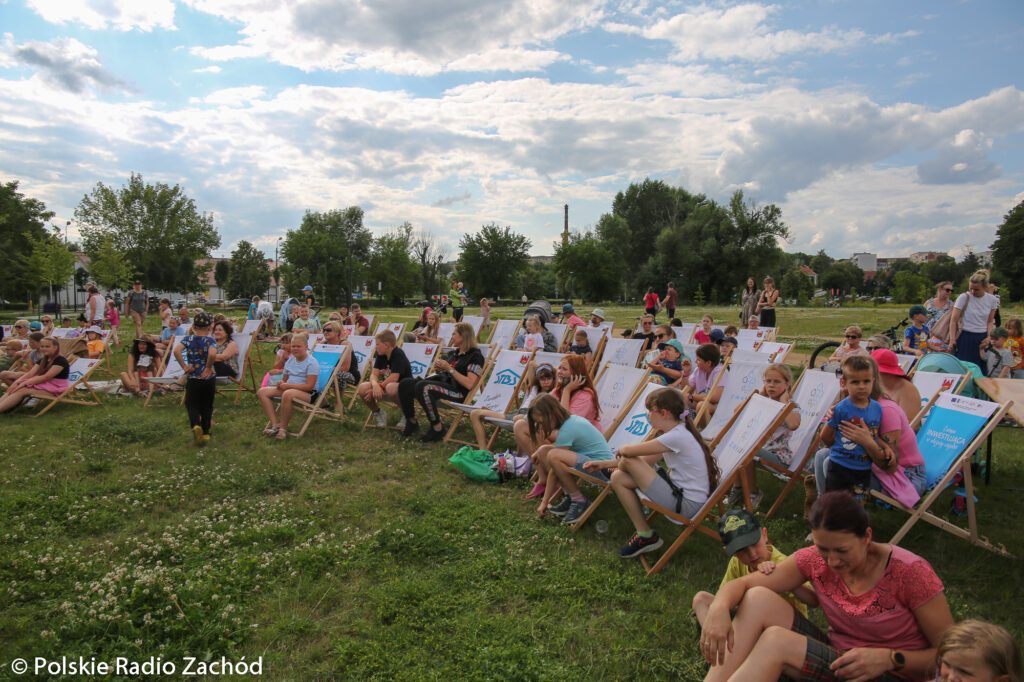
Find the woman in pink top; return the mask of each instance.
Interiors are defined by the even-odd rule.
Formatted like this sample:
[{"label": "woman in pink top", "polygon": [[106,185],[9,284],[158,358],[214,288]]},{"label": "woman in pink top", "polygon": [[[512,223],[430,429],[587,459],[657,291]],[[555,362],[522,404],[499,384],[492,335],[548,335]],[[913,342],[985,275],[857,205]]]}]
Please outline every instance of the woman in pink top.
[{"label": "woman in pink top", "polygon": [[603,432],[599,417],[600,408],[596,388],[587,371],[585,357],[580,355],[564,355],[556,371],[556,387],[552,393],[568,411],[572,415],[583,417],[599,430]]},{"label": "woman in pink top", "polygon": [[[954,624],[941,581],[927,561],[900,547],[873,541],[867,511],[846,491],[833,491],[817,499],[809,516],[815,546],[798,550],[767,575],[760,572],[723,584],[707,612],[701,638],[701,650],[712,667],[705,680],[773,681],[783,674],[798,680],[881,680],[885,682],[930,680],[935,673],[937,648],[945,629]],[[810,580],[830,628],[827,636],[778,595],[798,587]],[[734,619],[730,619],[730,609],[739,606]]]}]

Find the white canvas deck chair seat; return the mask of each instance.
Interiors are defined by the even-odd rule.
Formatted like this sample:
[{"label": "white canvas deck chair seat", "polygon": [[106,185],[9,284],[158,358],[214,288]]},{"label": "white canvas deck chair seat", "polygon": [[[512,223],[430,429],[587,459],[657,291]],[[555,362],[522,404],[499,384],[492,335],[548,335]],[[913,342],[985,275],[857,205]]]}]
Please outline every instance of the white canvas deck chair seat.
[{"label": "white canvas deck chair seat", "polygon": [[768,341],[768,335],[764,330],[760,329],[753,330],[747,329],[740,329],[737,333],[737,350],[756,351],[763,342]]},{"label": "white canvas deck chair seat", "polygon": [[794,345],[772,341],[764,341],[758,347],[757,352],[768,355],[773,363],[785,363]]},{"label": "white canvas deck chair seat", "polygon": [[[702,400],[700,406],[697,410],[693,418],[695,424],[698,428],[702,428],[707,425],[707,421],[712,417],[710,409],[710,404],[708,400]],[[727,372],[731,365],[730,359],[727,357],[725,363],[720,366],[721,368],[711,385],[707,388],[706,395],[713,393],[727,378]],[[726,395],[723,390],[723,394],[718,405],[716,407],[715,413],[720,412],[723,407],[721,403],[726,400]],[[685,386],[684,391],[689,397],[693,391],[689,386]],[[724,417],[728,418],[733,412],[727,412]],[[693,369],[696,371],[696,364]]]},{"label": "white canvas deck chair seat", "polygon": [[745,350],[737,348],[731,352],[730,357],[732,362],[743,362],[747,363],[758,364],[763,367],[773,363],[771,355],[751,350]]},{"label": "white canvas deck chair seat", "polygon": [[799,407],[801,420],[798,429],[790,435],[790,449],[793,455],[789,467],[783,467],[775,462],[758,460],[757,463],[785,481],[785,485],[775,501],[766,513],[765,518],[771,518],[777,511],[796,483],[801,480],[807,463],[815,453],[823,418],[832,405],[838,401],[840,393],[840,379],[834,372],[822,371],[818,369],[807,369],[802,373],[792,391],[793,402]]},{"label": "white canvas deck chair seat", "polygon": [[[911,515],[889,542],[897,545],[918,521],[922,520],[971,543],[1002,555],[1012,557],[1003,545],[993,545],[986,537],[979,535],[970,458],[1000,422],[1012,405],[1012,401],[1002,404],[957,395],[949,390],[939,394],[917,436],[917,442],[925,462],[928,491],[912,510],[882,492],[871,491],[872,495]],[[963,473],[968,522],[968,529],[963,528],[932,513],[932,507],[959,471]]]},{"label": "white canvas deck chair seat", "polygon": [[910,379],[917,389],[921,397],[921,410],[917,416],[924,417],[930,403],[934,402],[940,394],[948,391],[959,395],[967,385],[967,374],[956,374],[925,371],[914,372]]},{"label": "white canvas deck chair seat", "polygon": [[331,421],[341,421],[343,417],[343,397],[344,383],[338,380],[338,374],[343,361],[352,350],[350,345],[337,345],[319,344],[313,348],[312,355],[319,365],[319,373],[314,391],[315,396],[312,402],[296,400],[292,403],[295,409],[306,414],[306,418],[298,432],[289,431],[289,435],[297,438],[302,437],[314,419],[323,419]]},{"label": "white canvas deck chair seat", "polygon": [[705,526],[704,522],[711,517],[713,508],[720,506],[733,486],[741,483],[748,510],[752,513],[750,509],[748,483],[739,474],[744,467],[750,465],[754,457],[788,415],[794,407],[793,403],[782,403],[753,393],[724,427],[719,438],[711,443],[712,454],[718,465],[720,473],[719,485],[711,494],[699,512],[692,518],[688,518],[670,509],[661,506],[641,495],[641,499],[651,512],[647,520],[652,521],[659,514],[675,524],[685,526],[684,530],[661,555],[652,566],[645,555],[641,555],[640,559],[649,576],[659,572],[694,531],[703,533],[719,542],[720,538],[716,528]]},{"label": "white canvas deck chair seat", "polygon": [[777,337],[778,333],[778,327],[762,327],[764,326],[758,328],[766,333],[766,339],[769,341],[775,341]]},{"label": "white canvas deck chair seat", "polygon": [[324,342],[325,334],[318,332],[308,333],[307,342],[307,349],[311,352],[315,347],[316,345],[320,345]]},{"label": "white canvas deck chair seat", "polygon": [[603,359],[617,365],[632,367],[638,367],[646,340],[627,338],[609,337],[606,343],[604,351]]},{"label": "white canvas deck chair seat", "polygon": [[693,343],[683,343],[684,350],[684,354],[692,361],[696,359],[696,352],[701,344]]},{"label": "white canvas deck chair seat", "polygon": [[[99,334],[100,338],[103,342],[103,349],[99,358],[100,362],[94,367],[94,371],[102,371],[112,376],[116,376],[111,367],[111,354],[109,341],[111,330],[101,330]],[[87,338],[84,334],[82,338]]]},{"label": "white canvas deck chair seat", "polygon": [[906,375],[910,374],[918,359],[918,357],[912,354],[897,353],[896,354],[899,365]]},{"label": "white canvas deck chair seat", "polygon": [[[253,346],[254,336],[247,334],[233,334],[232,339],[236,344],[238,351],[238,370],[234,376],[216,376],[216,382],[219,387],[229,387],[225,390],[236,392],[234,403],[238,403],[243,392],[249,392],[255,394],[257,388],[255,374],[251,361],[250,354]],[[249,385],[245,385],[247,376],[249,380]]]},{"label": "white canvas deck chair seat", "polygon": [[557,323],[550,322],[544,325],[547,330],[553,335],[556,341],[556,351],[562,351],[565,349],[569,328],[567,324]]},{"label": "white canvas deck chair seat", "polygon": [[[30,391],[30,395],[40,399],[40,404],[47,403],[34,417],[40,417],[59,403],[82,405],[98,406],[102,404],[88,383],[88,378],[99,365],[101,361],[100,359],[77,358],[69,366],[68,387],[61,394],[56,395],[40,390]],[[75,396],[74,392],[81,385],[89,396],[80,398]]]},{"label": "white canvas deck chair seat", "polygon": [[672,329],[675,335],[675,338],[684,344],[691,343],[694,334],[698,326],[696,323],[684,323],[680,326],[673,326]]},{"label": "white canvas deck chair seat", "polygon": [[[255,319],[246,319],[240,331],[236,331],[236,333],[251,335],[255,339],[259,340],[259,335],[264,331],[266,320],[261,318]],[[262,364],[263,362],[261,350],[258,343],[255,346],[258,361]]]},{"label": "white canvas deck chair seat", "polygon": [[537,366],[544,364],[548,364],[557,370],[562,360],[566,355],[566,353],[558,352],[550,352],[541,350],[535,352],[533,355],[533,360]]},{"label": "white canvas deck chair seat", "polygon": [[[50,336],[54,338],[74,338],[70,335],[78,330],[71,328],[56,328],[51,332]],[[10,332],[5,330],[5,339],[9,337]],[[8,329],[5,325],[5,329]]]},{"label": "white canvas deck chair seat", "polygon": [[[720,372],[716,385],[722,386],[723,390],[715,411],[702,431],[703,438],[707,441],[713,441],[721,430],[730,420],[733,414],[744,402],[749,395],[763,388],[763,374],[765,365],[757,362],[730,361]],[[715,390],[713,385],[709,392]],[[700,411],[698,417],[702,416]]]},{"label": "white canvas deck chair seat", "polygon": [[497,320],[493,327],[491,335],[488,341],[492,346],[502,350],[511,348],[515,338],[519,332],[522,325],[521,320]]},{"label": "white canvas deck chair seat", "polygon": [[[164,370],[159,377],[145,377],[141,378],[141,383],[147,387],[147,394],[143,406],[146,407],[149,405],[156,388],[176,385],[183,388],[184,384],[182,378],[185,374],[183,367],[181,366],[173,352],[173,346],[169,346],[163,357]],[[183,403],[184,395],[180,399]]]},{"label": "white canvas deck chair seat", "polygon": [[599,328],[604,329],[610,339],[614,334],[614,321],[602,321],[598,326]]},{"label": "white canvas deck chair seat", "polygon": [[[649,394],[664,387],[657,382],[648,382],[640,385],[616,414],[604,433],[606,439],[613,454],[623,445],[643,442],[653,437],[655,433],[651,426],[647,417],[646,400]],[[611,492],[610,473],[603,477],[597,474],[570,469],[570,473],[583,481],[597,486],[600,491],[585,511],[570,528],[576,532],[590,517]]]},{"label": "white canvas deck chair seat", "polygon": [[[440,346],[436,344],[410,343],[402,348],[410,365],[412,379],[423,379],[430,373],[439,350]],[[362,428],[384,428],[397,429],[397,426],[390,426],[378,427],[374,421],[372,413],[368,413]],[[386,397],[377,403],[381,408],[396,404]]]},{"label": "white canvas deck chair seat", "polygon": [[504,415],[509,412],[517,396],[528,365],[531,359],[531,353],[523,351],[502,350],[488,364],[473,391],[468,394],[464,402],[458,403],[442,400],[441,404],[455,411],[455,416],[444,438],[445,442],[476,445],[472,442],[457,440],[455,434],[462,417],[467,416],[475,409],[489,409]]},{"label": "white canvas deck chair seat", "polygon": [[450,342],[454,331],[455,323],[451,322],[441,322],[439,325],[438,338],[441,342],[442,347],[446,347],[450,346]]},{"label": "white canvas deck chair seat", "polygon": [[401,346],[403,342],[403,335],[406,325],[404,322],[393,322],[391,323],[382,321],[378,324],[376,329],[373,334],[374,336],[386,330],[390,330],[395,334],[397,341],[397,345]]},{"label": "white canvas deck chair seat", "polygon": [[484,318],[478,315],[464,315],[461,321],[470,324],[473,329],[475,338],[479,339],[480,332],[483,326]]},{"label": "white canvas deck chair seat", "polygon": [[627,367],[606,362],[602,367],[595,382],[597,390],[600,413],[599,417],[602,433],[610,433],[609,429],[615,426],[622,412],[631,401],[635,393],[643,388],[649,379],[649,370]]},{"label": "white canvas deck chair seat", "polygon": [[[348,335],[345,340],[352,346],[353,357],[356,361],[360,371],[357,379],[357,383],[366,381],[372,366],[372,362],[375,355],[375,338],[372,336],[360,335]],[[347,408],[351,409],[358,396],[354,391]]]}]

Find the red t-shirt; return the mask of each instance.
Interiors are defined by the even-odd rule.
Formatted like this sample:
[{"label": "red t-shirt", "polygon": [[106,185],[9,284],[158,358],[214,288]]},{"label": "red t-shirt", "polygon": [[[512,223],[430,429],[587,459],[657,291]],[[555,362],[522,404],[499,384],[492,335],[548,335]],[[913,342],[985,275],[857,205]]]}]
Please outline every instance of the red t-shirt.
[{"label": "red t-shirt", "polygon": [[659,301],[658,295],[654,293],[649,293],[644,296],[645,305],[646,309],[656,309],[658,305]]}]

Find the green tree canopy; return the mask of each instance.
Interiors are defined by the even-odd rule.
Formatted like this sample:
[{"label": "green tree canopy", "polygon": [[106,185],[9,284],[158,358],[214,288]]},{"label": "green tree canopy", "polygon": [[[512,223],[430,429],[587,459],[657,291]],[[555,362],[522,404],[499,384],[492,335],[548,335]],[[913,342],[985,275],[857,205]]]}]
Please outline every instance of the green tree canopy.
[{"label": "green tree canopy", "polygon": [[91,260],[90,267],[92,275],[97,284],[106,289],[125,289],[129,288],[136,274],[134,266],[130,263],[126,254],[114,247],[112,240],[105,239]]},{"label": "green tree canopy", "polygon": [[227,298],[249,298],[255,295],[263,296],[268,288],[270,281],[269,267],[264,254],[247,241],[240,240],[231,255],[227,288]]},{"label": "green tree canopy", "polygon": [[35,243],[47,236],[44,223],[55,215],[51,211],[47,211],[44,203],[34,198],[25,197],[23,193],[18,192],[18,180],[0,184],[0,271],[4,272],[0,280],[0,298],[11,298],[16,292],[20,297],[30,290],[35,295],[38,280],[26,270],[28,263],[26,258]]},{"label": "green tree canopy", "polygon": [[596,236],[591,232],[571,234],[567,244],[558,246],[555,251],[554,266],[560,291],[568,292],[566,297],[579,297],[585,300],[598,301],[612,299],[617,293],[619,286],[619,261],[609,248]]},{"label": "green tree canopy", "polygon": [[785,292],[786,298],[796,298],[799,302],[804,303],[814,297],[814,284],[810,277],[796,267],[786,272],[779,285],[780,292]]},{"label": "green tree canopy", "polygon": [[476,292],[476,297],[485,296],[496,299],[510,294],[518,280],[518,276],[529,264],[528,254],[531,243],[526,236],[512,231],[510,227],[502,228],[492,223],[483,226],[479,233],[464,235],[459,244],[461,251],[457,267],[458,276],[471,292]]},{"label": "green tree canopy", "polygon": [[851,261],[846,260],[835,263],[819,280],[823,289],[834,289],[846,295],[856,289],[862,289],[864,285],[864,272]]},{"label": "green tree canopy", "polygon": [[[222,259],[216,261],[213,274],[216,285],[223,290],[227,290],[231,271],[231,261]],[[229,295],[228,298],[232,298],[234,297]]]},{"label": "green tree canopy", "polygon": [[374,239],[370,260],[369,278],[372,291],[377,291],[377,284],[379,281],[381,294],[386,301],[395,304],[414,293],[417,287],[421,284],[419,267],[411,252],[415,246],[416,239],[412,236],[413,226],[407,222],[392,231]]},{"label": "green tree canopy", "polygon": [[909,270],[904,270],[895,273],[892,277],[889,292],[895,302],[912,304],[922,303],[931,296],[931,283],[928,279]]},{"label": "green tree canopy", "polygon": [[[1008,294],[1011,301],[1019,301],[1024,299],[1024,201],[1021,201],[1004,216],[1003,222],[997,230],[996,241],[990,246],[993,250],[993,265],[1007,280],[1010,285]],[[1007,296],[1007,291],[1002,294]]]},{"label": "green tree canopy", "polygon": [[163,183],[147,184],[140,175],[132,173],[127,185],[116,189],[98,182],[91,193],[84,196],[75,210],[75,217],[82,224],[83,248],[93,258],[108,239],[116,249],[125,253],[129,261],[142,276],[148,288],[187,292],[199,289],[198,275],[194,265],[197,259],[209,257],[211,251],[220,245],[220,237],[214,226],[212,214],[201,213],[179,185],[169,186]]},{"label": "green tree canopy", "polygon": [[[358,290],[364,281],[373,241],[372,235],[363,225],[363,210],[356,205],[342,210],[335,209],[325,212],[306,212],[298,229],[288,231],[282,244],[281,253],[288,266],[281,268],[287,293],[297,296],[302,287],[308,284],[314,287],[315,295],[326,305],[337,305],[345,298],[349,298],[353,290]],[[351,290],[348,284],[351,266]]]},{"label": "green tree canopy", "polygon": [[31,246],[31,250],[25,259],[25,271],[30,291],[35,292],[55,284],[59,286],[63,285],[73,274],[75,256],[66,247],[60,239],[53,235],[45,234],[40,238],[36,239],[26,234]]}]

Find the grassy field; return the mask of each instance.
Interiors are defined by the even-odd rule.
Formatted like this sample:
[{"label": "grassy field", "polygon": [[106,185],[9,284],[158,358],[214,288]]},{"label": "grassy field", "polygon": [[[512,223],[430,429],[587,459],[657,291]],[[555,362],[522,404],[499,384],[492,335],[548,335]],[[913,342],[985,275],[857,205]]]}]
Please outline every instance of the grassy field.
[{"label": "grassy field", "polygon": [[[715,588],[726,563],[721,548],[704,536],[692,537],[662,574],[647,579],[638,563],[619,559],[616,552],[632,531],[614,496],[578,534],[535,518],[524,484],[486,485],[469,482],[446,462],[454,446],[403,442],[395,432],[361,431],[365,409],[356,407],[343,424],[316,423],[303,439],[280,443],[261,436],[264,419],[251,396],[217,398],[212,444],[201,451],[192,445],[183,408],[169,396],[144,409],[138,399],[105,396],[103,408],[58,407],[38,421],[27,414],[0,415],[0,535],[0,679],[14,676],[8,665],[15,657],[160,658],[182,666],[182,657],[255,661],[262,656],[265,680],[390,679],[556,680],[699,679],[704,674],[688,612],[695,591]],[[955,618],[978,617],[1001,623],[1024,637],[1024,575],[1017,561],[989,553],[920,523],[904,545],[930,560],[944,581]],[[1020,556],[1024,537],[1019,501],[1024,485],[1021,431],[998,428],[993,440],[993,484],[978,489],[981,532]],[[807,350],[854,321],[875,332],[901,319],[903,308],[780,310],[781,336]],[[771,537],[787,553],[801,546],[807,530],[801,518],[802,493],[797,492],[769,526]],[[887,539],[904,520],[897,512],[874,511],[876,535]],[[609,308],[609,313],[621,326],[633,319],[639,309]],[[413,319],[412,309],[370,311],[390,320]],[[771,500],[781,485],[764,475],[760,484]],[[735,308],[711,311],[725,322],[736,319]],[[696,309],[680,309],[683,320],[697,319]],[[675,528],[660,522],[661,534],[674,538]],[[606,534],[595,531],[599,518],[609,522]],[[512,308],[494,311],[504,317],[520,313]]]}]

